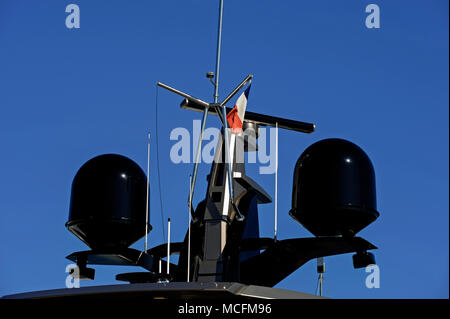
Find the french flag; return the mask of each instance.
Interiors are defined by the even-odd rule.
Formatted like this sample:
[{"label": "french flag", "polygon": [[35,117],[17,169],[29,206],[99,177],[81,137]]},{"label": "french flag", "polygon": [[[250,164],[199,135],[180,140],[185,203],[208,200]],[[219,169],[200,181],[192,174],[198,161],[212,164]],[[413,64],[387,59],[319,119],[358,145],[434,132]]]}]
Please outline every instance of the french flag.
[{"label": "french flag", "polygon": [[227,121],[233,133],[238,134],[242,132],[243,123],[249,94],[251,86],[251,83],[248,88],[244,91],[237,100],[235,105],[233,109],[227,114]]}]

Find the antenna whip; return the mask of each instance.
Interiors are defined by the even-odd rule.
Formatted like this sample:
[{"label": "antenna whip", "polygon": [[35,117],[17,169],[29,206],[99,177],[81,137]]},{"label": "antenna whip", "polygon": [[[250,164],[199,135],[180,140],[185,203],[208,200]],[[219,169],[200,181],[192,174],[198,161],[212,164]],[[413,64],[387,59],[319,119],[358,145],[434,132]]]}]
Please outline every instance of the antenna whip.
[{"label": "antenna whip", "polygon": [[158,130],[159,132],[158,125],[158,95],[159,89],[158,91],[158,87],[156,84],[156,105],[155,110],[156,132],[156,143],[157,163],[158,181],[159,193],[160,207],[161,217],[162,231],[163,241],[165,240],[165,236],[164,223],[165,220],[163,210],[162,192],[161,185],[160,163],[159,150],[159,139]]}]

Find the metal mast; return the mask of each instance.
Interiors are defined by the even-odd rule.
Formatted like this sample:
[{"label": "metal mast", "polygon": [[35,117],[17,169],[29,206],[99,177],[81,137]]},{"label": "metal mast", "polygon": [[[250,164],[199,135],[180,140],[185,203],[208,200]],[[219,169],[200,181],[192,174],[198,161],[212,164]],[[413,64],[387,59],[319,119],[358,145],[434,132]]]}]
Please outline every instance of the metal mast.
[{"label": "metal mast", "polygon": [[[224,104],[222,108],[223,129],[224,129],[223,136],[224,134],[225,161],[227,164],[227,171],[229,191],[230,200],[233,206],[236,211],[238,220],[244,218],[239,211],[237,207],[234,202],[234,194],[232,174],[232,161],[230,155],[230,147],[228,127],[228,123],[226,119],[227,114],[227,110]],[[218,39],[217,42],[216,69],[215,80],[215,84],[214,103],[217,104],[218,100],[219,79],[220,67],[221,45],[222,30],[223,14],[223,0],[220,0],[219,11]]]},{"label": "metal mast", "polygon": [[223,0],[220,0],[219,11],[218,33],[217,42],[216,64],[215,71],[214,95],[214,103],[218,103],[218,99],[219,95],[218,96],[219,84],[220,68],[221,46],[222,29],[223,13]]},{"label": "metal mast", "polygon": [[[196,156],[196,160],[194,166],[192,182],[190,187],[189,200],[189,209],[192,210],[192,200],[195,188],[196,179],[198,171],[198,164],[199,164],[202,145],[203,135],[205,128],[206,121],[209,110],[209,105],[204,107],[202,120],[201,127],[201,132],[199,138]],[[219,83],[220,67],[221,45],[222,28],[223,6],[223,0],[220,0],[219,11],[218,36],[217,43],[216,64],[215,73],[214,92],[214,104],[218,104],[218,95]],[[224,119],[226,117],[226,108],[223,108]],[[223,121],[224,123],[227,121]]]}]

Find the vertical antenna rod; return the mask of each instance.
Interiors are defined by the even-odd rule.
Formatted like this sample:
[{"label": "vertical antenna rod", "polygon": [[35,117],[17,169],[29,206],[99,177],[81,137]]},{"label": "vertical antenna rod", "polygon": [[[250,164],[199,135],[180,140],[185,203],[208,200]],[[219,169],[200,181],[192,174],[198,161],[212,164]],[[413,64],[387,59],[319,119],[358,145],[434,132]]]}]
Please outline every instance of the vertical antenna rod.
[{"label": "vertical antenna rod", "polygon": [[145,237],[145,253],[147,253],[148,245],[148,235],[149,215],[149,172],[150,152],[150,133],[148,133],[148,145],[147,164],[147,186],[146,205],[146,218]]},{"label": "vertical antenna rod", "polygon": [[170,267],[169,269],[170,263],[170,218],[168,218],[168,234],[167,251],[167,274],[169,274],[169,273]]},{"label": "vertical antenna rod", "polygon": [[275,207],[274,234],[274,239],[276,242],[277,238],[277,203],[278,195],[277,197],[278,189],[278,122],[276,122],[276,126],[275,145],[276,152],[275,155]]},{"label": "vertical antenna rod", "polygon": [[[193,176],[192,183],[190,187],[189,202],[189,208],[192,212],[192,200],[195,187],[196,179],[198,171],[198,166],[200,158],[202,142],[203,138],[203,134],[205,127],[209,107],[205,107],[203,113],[201,129],[197,150],[196,160],[194,166]],[[220,55],[221,47],[222,25],[223,4],[223,0],[220,0],[219,15],[218,37],[217,44],[216,67],[215,73],[214,98],[214,103],[217,103],[218,99],[219,78],[220,68]],[[227,108],[223,107],[225,115],[224,120],[224,124],[226,127],[226,109]]]},{"label": "vertical antenna rod", "polygon": [[[225,161],[227,164],[227,171],[229,191],[230,198],[232,205],[236,212],[238,220],[242,220],[244,218],[238,209],[234,202],[234,195],[232,173],[232,164],[230,154],[229,146],[228,125],[226,117],[227,115],[227,111],[225,105],[222,105],[222,113],[224,134],[225,154]],[[216,66],[215,81],[214,103],[216,104],[218,101],[219,93],[218,95],[219,85],[220,66],[221,46],[222,31],[223,11],[223,0],[220,0],[219,11],[218,39],[217,44]]]},{"label": "vertical antenna rod", "polygon": [[[192,183],[190,187],[189,197],[189,201],[188,205],[191,212],[192,210],[192,200],[194,192],[195,186],[198,170],[198,166],[200,159],[203,135],[205,128],[206,121],[208,113],[209,106],[205,106],[203,113],[201,128],[201,132],[199,138],[197,149],[196,158],[194,165],[193,176]],[[218,99],[219,78],[220,72],[220,56],[221,48],[222,26],[223,4],[223,0],[220,0],[219,13],[218,39],[217,44],[216,67],[214,89],[215,87],[214,96],[214,103],[217,103]],[[226,107],[223,108],[225,114],[224,121],[224,127],[226,127]]]},{"label": "vertical antenna rod", "polygon": [[[189,203],[189,208],[192,212],[192,199],[195,187],[196,179],[198,171],[198,166],[200,158],[203,135],[205,127],[207,116],[209,111],[209,107],[205,106],[203,113],[201,128],[201,132],[199,138],[197,150],[196,160],[194,166],[192,185],[190,186]],[[215,87],[214,96],[214,103],[217,103],[218,99],[219,78],[220,68],[220,55],[221,47],[222,25],[223,4],[223,0],[220,0],[219,16],[218,37],[217,46],[216,65],[215,78],[214,89]],[[226,124],[226,115],[225,113],[224,122]],[[224,112],[226,113],[226,108],[224,107]]]},{"label": "vertical antenna rod", "polygon": [[[191,235],[191,212],[189,207],[188,220],[188,244],[187,271],[187,282],[191,281],[190,280],[190,253]],[[189,186],[191,189],[192,179],[192,175],[190,175],[189,178]],[[189,198],[189,202],[193,201],[191,200],[193,199]]]},{"label": "vertical antenna rod", "polygon": [[209,107],[205,106],[203,113],[203,115],[201,125],[201,130],[198,142],[197,150],[196,155],[196,159],[194,165],[193,176],[193,180],[192,184],[190,188],[189,196],[189,200],[188,207],[189,205],[189,210],[192,211],[192,200],[194,192],[196,179],[198,171],[198,167],[200,160],[201,150],[202,146],[203,134],[205,130],[206,121]]},{"label": "vertical antenna rod", "polygon": [[[219,11],[218,33],[217,44],[216,66],[215,72],[214,99],[214,103],[217,103],[219,95],[218,96],[219,84],[220,67],[221,45],[222,30],[223,12],[223,0],[220,0]],[[224,117],[224,122],[227,122],[225,121],[226,117]]]}]

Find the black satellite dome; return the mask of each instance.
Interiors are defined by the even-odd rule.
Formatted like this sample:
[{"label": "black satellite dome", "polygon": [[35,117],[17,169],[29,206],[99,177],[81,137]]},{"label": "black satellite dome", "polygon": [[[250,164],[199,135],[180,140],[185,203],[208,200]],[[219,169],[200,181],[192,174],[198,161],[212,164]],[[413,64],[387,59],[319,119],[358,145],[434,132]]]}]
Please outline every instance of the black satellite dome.
[{"label": "black satellite dome", "polygon": [[135,162],[124,156],[112,154],[104,154],[91,159],[80,168],[74,178],[72,185],[69,218],[66,228],[91,248],[99,250],[106,249],[117,249],[126,248],[145,235],[146,223],[146,212],[147,186],[146,175]]},{"label": "black satellite dome", "polygon": [[341,139],[326,139],[315,143],[307,148],[297,161],[294,174],[292,206],[290,215],[316,236],[353,236],[374,221],[379,215],[376,209],[376,192],[374,168],[368,156],[360,147],[348,141]]}]

